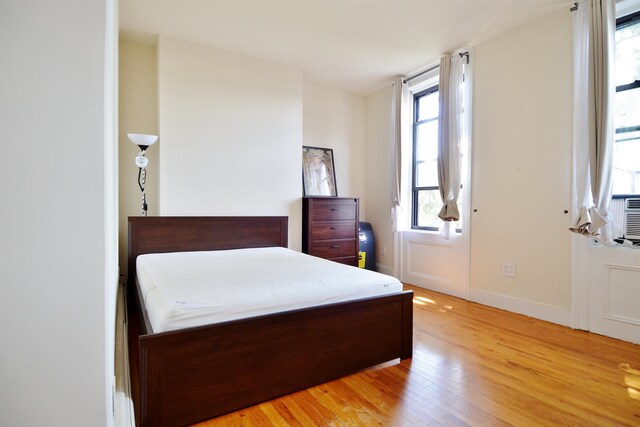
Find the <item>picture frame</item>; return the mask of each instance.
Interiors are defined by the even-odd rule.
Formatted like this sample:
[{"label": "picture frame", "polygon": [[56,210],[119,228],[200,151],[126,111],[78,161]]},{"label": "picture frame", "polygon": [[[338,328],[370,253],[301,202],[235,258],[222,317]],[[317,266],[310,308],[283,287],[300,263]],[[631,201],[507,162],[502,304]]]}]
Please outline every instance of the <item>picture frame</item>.
[{"label": "picture frame", "polygon": [[337,190],[333,150],[328,148],[303,146],[303,153],[302,157],[303,163],[303,196],[316,196],[337,197]]}]

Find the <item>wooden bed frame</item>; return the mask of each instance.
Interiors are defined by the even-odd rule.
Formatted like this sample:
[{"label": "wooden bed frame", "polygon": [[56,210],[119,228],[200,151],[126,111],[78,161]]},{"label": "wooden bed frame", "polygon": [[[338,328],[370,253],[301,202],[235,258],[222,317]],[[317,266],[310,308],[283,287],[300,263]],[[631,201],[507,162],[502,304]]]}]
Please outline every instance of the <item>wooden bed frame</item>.
[{"label": "wooden bed frame", "polygon": [[208,419],[335,379],[396,358],[404,359],[412,357],[412,291],[267,315],[234,321],[160,333],[153,333],[144,305],[139,297],[136,275],[136,257],[141,254],[179,251],[218,250],[252,247],[287,246],[288,236],[287,217],[129,217],[128,296],[132,391],[138,426],[164,426],[185,425]]}]

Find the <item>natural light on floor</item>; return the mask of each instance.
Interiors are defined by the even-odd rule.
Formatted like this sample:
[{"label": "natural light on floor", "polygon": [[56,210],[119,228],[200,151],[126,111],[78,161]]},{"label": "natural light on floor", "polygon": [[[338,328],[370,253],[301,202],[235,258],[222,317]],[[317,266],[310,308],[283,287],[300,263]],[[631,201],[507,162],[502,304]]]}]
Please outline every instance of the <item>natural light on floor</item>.
[{"label": "natural light on floor", "polygon": [[[431,299],[425,297],[419,296],[413,298],[413,303],[419,305],[425,305],[430,304],[437,305],[437,302]],[[453,306],[450,305],[446,305],[441,308],[438,309],[438,311],[445,313],[448,311],[453,309]]]},{"label": "natural light on floor", "polygon": [[640,371],[632,368],[629,364],[623,363],[618,366],[624,372],[625,382],[627,386],[629,397],[636,400],[640,400]]},{"label": "natural light on floor", "polygon": [[418,296],[413,299],[413,302],[420,305],[432,304],[436,304],[436,302],[435,301],[424,297]]}]

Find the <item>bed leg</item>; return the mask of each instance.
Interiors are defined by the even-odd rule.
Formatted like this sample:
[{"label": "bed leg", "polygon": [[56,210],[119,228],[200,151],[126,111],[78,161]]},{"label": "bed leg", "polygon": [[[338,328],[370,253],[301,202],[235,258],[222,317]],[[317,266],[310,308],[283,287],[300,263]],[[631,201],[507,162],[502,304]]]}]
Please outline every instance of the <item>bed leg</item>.
[{"label": "bed leg", "polygon": [[402,333],[401,354],[400,358],[404,360],[412,357],[413,345],[413,291],[408,291],[403,293],[402,302]]}]

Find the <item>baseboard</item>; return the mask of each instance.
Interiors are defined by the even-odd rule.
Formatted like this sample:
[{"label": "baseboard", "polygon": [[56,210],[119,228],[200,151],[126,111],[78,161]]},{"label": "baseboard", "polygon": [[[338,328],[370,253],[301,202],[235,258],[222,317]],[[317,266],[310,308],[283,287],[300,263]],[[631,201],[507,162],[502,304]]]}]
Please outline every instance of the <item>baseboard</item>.
[{"label": "baseboard", "polygon": [[469,289],[469,300],[474,302],[520,314],[569,327],[572,327],[572,314],[570,309],[536,302],[511,296],[491,292],[479,289]]}]

